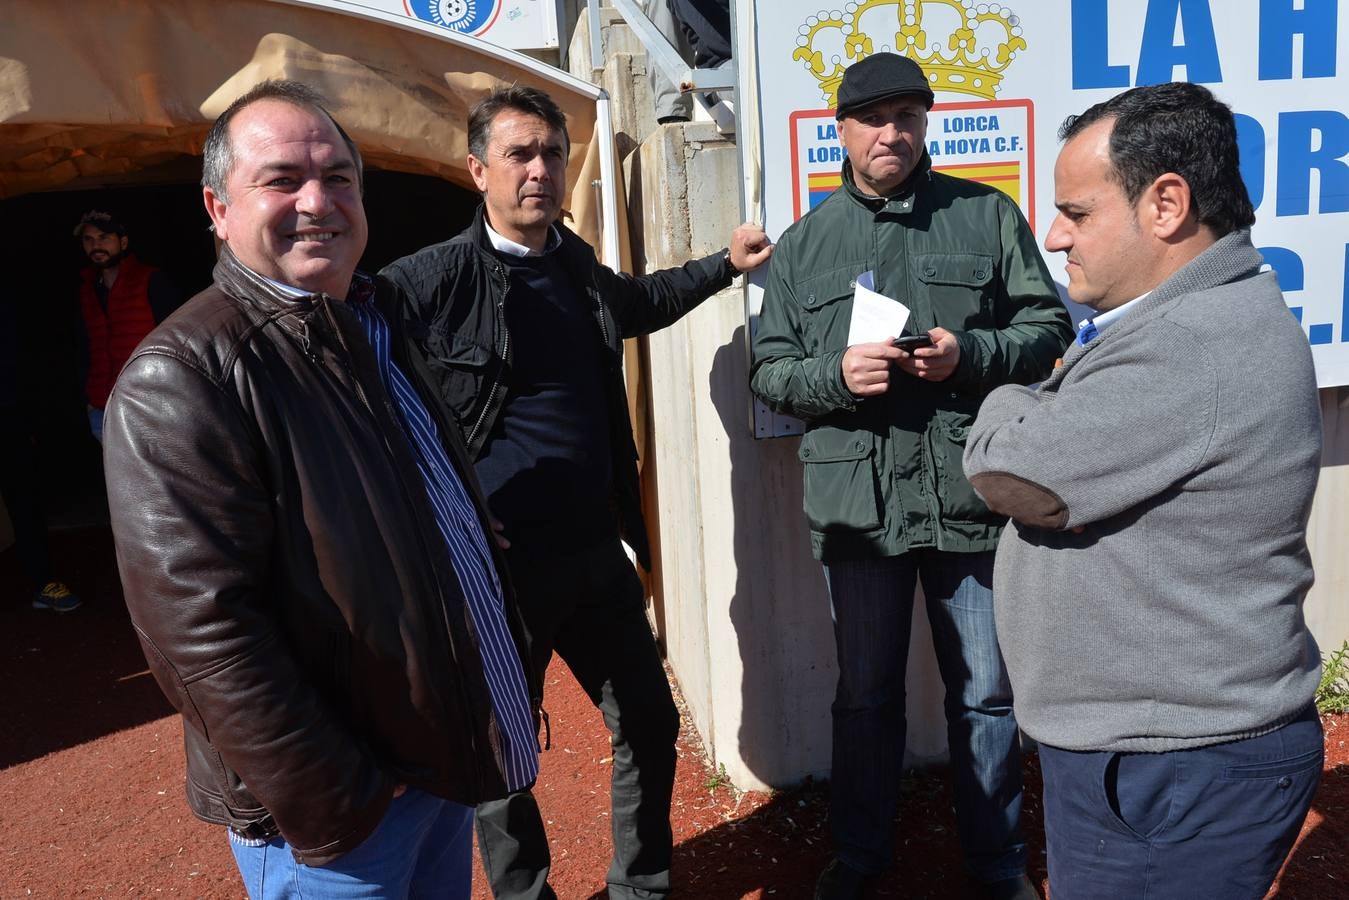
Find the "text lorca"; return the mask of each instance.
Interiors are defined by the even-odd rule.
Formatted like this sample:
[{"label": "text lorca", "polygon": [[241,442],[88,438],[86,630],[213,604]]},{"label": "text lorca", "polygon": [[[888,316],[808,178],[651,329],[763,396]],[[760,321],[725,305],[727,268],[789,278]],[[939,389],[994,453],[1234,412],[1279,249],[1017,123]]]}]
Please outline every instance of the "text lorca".
[{"label": "text lorca", "polygon": [[997,114],[950,116],[937,120],[942,133],[952,135],[966,135],[958,137],[931,138],[927,143],[930,156],[978,154],[994,152],[1003,153],[1021,151],[1023,144],[1021,135],[999,135],[1000,125]]},{"label": "text lorca", "polygon": [[[1000,135],[1000,122],[997,114],[936,117],[933,121],[943,135],[960,135],[949,137],[929,137],[928,149],[931,156],[1017,152],[1023,148],[1023,138],[1019,135]],[[847,154],[837,143],[838,137],[836,124],[816,124],[816,138],[823,146],[807,148],[807,161],[811,163],[841,163]]]}]

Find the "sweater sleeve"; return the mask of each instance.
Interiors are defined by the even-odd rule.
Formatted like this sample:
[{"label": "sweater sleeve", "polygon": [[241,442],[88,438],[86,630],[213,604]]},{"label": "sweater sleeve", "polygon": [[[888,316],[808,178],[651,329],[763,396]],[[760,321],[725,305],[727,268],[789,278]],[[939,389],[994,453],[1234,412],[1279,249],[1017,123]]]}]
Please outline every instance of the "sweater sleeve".
[{"label": "sweater sleeve", "polygon": [[1030,526],[1049,529],[1073,528],[1101,521],[1159,496],[1195,472],[1209,454],[1216,425],[1217,379],[1215,366],[1187,330],[1160,318],[1114,341],[1104,340],[1081,358],[1056,393],[1006,385],[988,395],[968,438],[963,465],[972,485],[992,510]]}]

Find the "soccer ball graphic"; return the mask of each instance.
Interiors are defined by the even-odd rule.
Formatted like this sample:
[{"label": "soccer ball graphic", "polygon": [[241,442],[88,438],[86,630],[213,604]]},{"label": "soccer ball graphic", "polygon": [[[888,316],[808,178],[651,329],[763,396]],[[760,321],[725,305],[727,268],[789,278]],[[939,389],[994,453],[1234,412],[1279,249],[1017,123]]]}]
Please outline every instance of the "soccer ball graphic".
[{"label": "soccer ball graphic", "polygon": [[433,7],[434,20],[438,24],[456,30],[462,31],[475,17],[475,0],[438,0]]}]

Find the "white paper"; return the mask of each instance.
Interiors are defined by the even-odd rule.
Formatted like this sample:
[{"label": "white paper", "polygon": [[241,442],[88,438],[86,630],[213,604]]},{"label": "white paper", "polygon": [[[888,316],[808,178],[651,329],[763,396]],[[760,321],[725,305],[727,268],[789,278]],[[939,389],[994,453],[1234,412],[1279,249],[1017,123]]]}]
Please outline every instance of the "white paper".
[{"label": "white paper", "polygon": [[902,334],[911,311],[902,303],[874,291],[874,275],[872,271],[866,271],[859,275],[855,282],[855,290],[847,345],[851,346],[861,343],[869,343],[895,338]]}]

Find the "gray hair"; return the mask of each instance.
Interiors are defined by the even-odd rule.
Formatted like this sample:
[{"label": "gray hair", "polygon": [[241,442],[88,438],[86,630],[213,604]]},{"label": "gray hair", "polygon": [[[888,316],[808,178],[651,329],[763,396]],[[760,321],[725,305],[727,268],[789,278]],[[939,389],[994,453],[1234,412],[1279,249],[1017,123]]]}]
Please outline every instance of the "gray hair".
[{"label": "gray hair", "polygon": [[354,161],[358,188],[363,192],[363,161],[358,149],[353,141],[341,126],[324,107],[322,97],[310,87],[297,81],[279,79],[263,81],[238,98],[217,118],[208,132],[204,143],[202,184],[222,200],[228,202],[225,185],[235,163],[235,155],[229,132],[230,122],[243,109],[261,100],[276,100],[320,113],[331,122],[343,140]]}]

